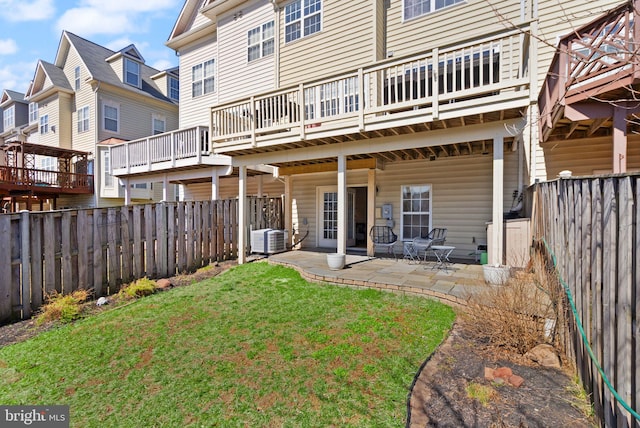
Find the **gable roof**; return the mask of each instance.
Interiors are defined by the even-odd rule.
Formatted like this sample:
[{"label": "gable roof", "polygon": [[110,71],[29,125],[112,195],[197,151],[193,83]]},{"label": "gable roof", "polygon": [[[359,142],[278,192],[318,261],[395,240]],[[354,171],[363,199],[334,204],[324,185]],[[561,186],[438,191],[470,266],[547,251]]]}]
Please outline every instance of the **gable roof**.
[{"label": "gable roof", "polygon": [[0,98],[0,105],[3,106],[8,104],[12,102],[19,102],[24,104],[29,103],[25,99],[25,94],[16,91],[5,89],[2,94]]},{"label": "gable roof", "polygon": [[214,3],[218,0],[186,0],[180,13],[165,45],[175,50],[183,43],[187,43],[196,39],[203,34],[215,31],[216,23],[211,21],[206,24],[197,27],[193,27],[194,22],[200,11],[211,3]]},{"label": "gable roof", "polygon": [[[52,64],[42,60],[39,60],[36,69],[33,80],[27,93],[27,97],[30,98],[38,94],[49,94],[51,90],[61,91],[71,93],[73,89],[62,69],[59,68]],[[51,83],[49,86],[45,86],[46,81],[47,77]]]}]

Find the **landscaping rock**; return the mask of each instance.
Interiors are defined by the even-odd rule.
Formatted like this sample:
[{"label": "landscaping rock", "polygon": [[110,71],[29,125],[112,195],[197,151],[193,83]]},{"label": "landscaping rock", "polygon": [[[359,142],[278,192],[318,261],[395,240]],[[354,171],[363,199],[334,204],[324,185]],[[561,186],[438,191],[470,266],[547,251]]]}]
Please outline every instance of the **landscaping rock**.
[{"label": "landscaping rock", "polygon": [[489,381],[493,381],[495,378],[494,373],[494,369],[486,367],[484,369],[484,375],[485,379]]},{"label": "landscaping rock", "polygon": [[518,387],[519,387],[524,383],[524,379],[521,377],[516,375],[512,375],[508,380],[511,385],[517,388]]},{"label": "landscaping rock", "polygon": [[165,278],[163,278],[156,281],[156,288],[162,291],[168,290],[168,289],[172,288],[172,284],[169,279]]},{"label": "landscaping rock", "polygon": [[105,305],[109,303],[109,300],[105,297],[101,297],[96,301],[96,305],[98,306],[102,306]]},{"label": "landscaping rock", "polygon": [[501,367],[499,368],[494,370],[493,374],[495,378],[501,378],[505,380],[508,380],[513,374],[511,369],[507,367]]},{"label": "landscaping rock", "polygon": [[539,364],[544,367],[560,368],[560,360],[555,350],[551,345],[545,344],[540,344],[533,348],[525,354],[525,358],[526,357]]}]

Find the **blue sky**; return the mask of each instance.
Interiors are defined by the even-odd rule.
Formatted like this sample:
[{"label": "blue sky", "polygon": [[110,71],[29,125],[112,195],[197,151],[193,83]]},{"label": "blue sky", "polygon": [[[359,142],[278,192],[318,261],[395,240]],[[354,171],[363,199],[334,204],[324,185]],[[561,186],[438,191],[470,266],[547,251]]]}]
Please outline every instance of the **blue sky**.
[{"label": "blue sky", "polygon": [[136,45],[148,65],[160,69],[164,69],[178,65],[178,58],[173,51],[164,45],[178,17],[184,2],[183,0],[0,0],[0,90],[8,89],[25,92],[34,74],[37,61],[41,59],[50,62],[54,62],[62,30],[67,30],[98,44],[117,51],[132,43]]}]

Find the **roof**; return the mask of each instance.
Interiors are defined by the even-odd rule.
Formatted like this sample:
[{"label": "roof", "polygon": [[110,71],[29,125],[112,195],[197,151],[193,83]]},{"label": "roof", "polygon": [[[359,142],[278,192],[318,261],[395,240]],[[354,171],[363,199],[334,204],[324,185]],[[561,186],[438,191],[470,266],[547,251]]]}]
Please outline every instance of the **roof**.
[{"label": "roof", "polygon": [[[122,82],[116,73],[106,59],[112,57],[116,52],[85,39],[67,31],[64,31],[61,46],[66,38],[72,46],[73,45],[87,68],[92,78],[104,83],[132,91],[146,94],[160,100],[173,103],[171,99],[162,94],[160,90],[151,77],[160,71],[141,63],[141,72],[142,84],[140,89]],[[59,66],[62,59],[57,57],[56,62]],[[129,45],[126,49],[132,49]],[[62,54],[59,50],[58,55]]]},{"label": "roof", "polygon": [[70,159],[77,156],[80,157],[87,157],[91,153],[82,151],[68,149],[52,146],[48,146],[40,144],[21,142],[11,142],[0,146],[3,151],[21,151],[24,153],[28,153],[45,156],[49,156],[59,158]]},{"label": "roof", "polygon": [[5,89],[3,92],[2,96],[0,98],[0,105],[2,105],[6,104],[11,101],[15,102],[26,103],[28,102],[25,99],[25,94],[14,91],[13,90]]},{"label": "roof", "polygon": [[40,64],[47,75],[52,82],[54,86],[70,90],[74,90],[73,89],[62,69],[58,68],[53,64],[41,60]]}]

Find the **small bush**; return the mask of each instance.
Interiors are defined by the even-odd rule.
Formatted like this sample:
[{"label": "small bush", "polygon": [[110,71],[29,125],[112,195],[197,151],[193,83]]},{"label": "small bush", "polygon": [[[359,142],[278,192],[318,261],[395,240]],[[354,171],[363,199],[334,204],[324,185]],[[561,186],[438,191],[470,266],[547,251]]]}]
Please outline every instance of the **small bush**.
[{"label": "small bush", "polygon": [[153,294],[155,291],[156,285],[155,281],[153,281],[145,277],[137,280],[123,288],[120,292],[129,298],[137,298],[147,296]]},{"label": "small bush", "polygon": [[471,333],[482,340],[497,346],[523,354],[535,346],[549,341],[545,327],[548,327],[547,319],[555,320],[554,302],[555,298],[549,287],[541,283],[530,273],[522,272],[510,279],[506,286],[498,286],[472,296],[467,299],[467,316],[470,321],[467,326]]},{"label": "small bush", "polygon": [[90,295],[89,291],[82,289],[74,291],[70,294],[64,294],[54,293],[47,298],[47,302],[43,307],[42,312],[38,317],[36,321],[38,325],[55,320],[65,323],[73,321],[81,316],[82,308],[82,303],[86,301]]},{"label": "small bush", "polygon": [[497,394],[495,390],[490,386],[483,385],[475,382],[470,382],[465,389],[468,397],[472,399],[477,400],[485,408],[489,403]]}]

